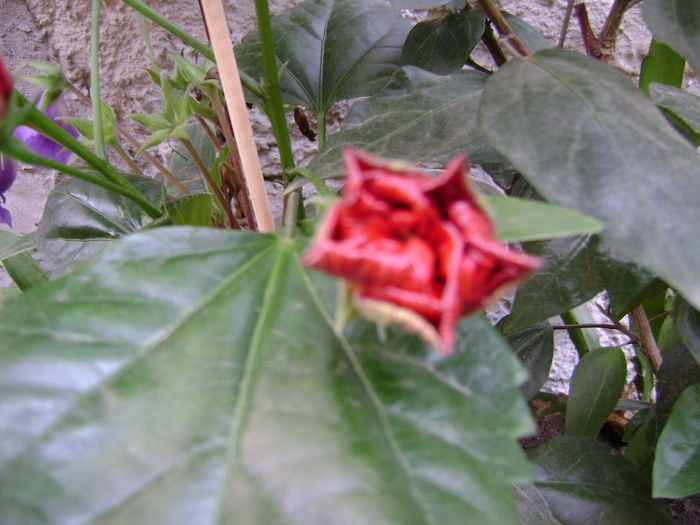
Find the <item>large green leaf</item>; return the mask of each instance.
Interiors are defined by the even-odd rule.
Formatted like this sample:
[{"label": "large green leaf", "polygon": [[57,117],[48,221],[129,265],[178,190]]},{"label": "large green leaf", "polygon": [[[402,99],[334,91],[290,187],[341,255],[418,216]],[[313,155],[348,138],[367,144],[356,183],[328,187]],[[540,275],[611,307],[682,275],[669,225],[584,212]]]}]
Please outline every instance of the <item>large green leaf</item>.
[{"label": "large green leaf", "polygon": [[615,450],[593,438],[580,436],[558,436],[541,445],[529,453],[536,487],[547,503],[552,514],[563,525],[597,524],[602,525],[661,525],[674,523],[665,502],[653,500],[650,496],[650,482],[642,476]]},{"label": "large green leaf", "polygon": [[508,333],[552,317],[570,309],[590,299],[604,288],[593,263],[595,253],[590,235],[550,240],[526,243],[524,247],[527,252],[543,259],[544,265],[518,288],[512,310],[505,323],[504,330]]},{"label": "large green leaf", "polygon": [[[36,257],[40,262],[40,268],[48,274],[50,279],[69,273],[77,264],[86,260],[107,243],[115,239],[138,230],[142,227],[145,218],[140,208],[128,199],[75,177],[59,184],[49,195],[35,238]],[[157,206],[161,205],[164,195],[162,184],[154,179],[137,176],[127,176],[128,180],[143,194]]]},{"label": "large green leaf", "polygon": [[602,237],[624,256],[654,272],[680,291],[696,308],[700,306],[700,277],[694,261],[700,260],[700,248],[695,229],[700,220],[700,164],[697,153],[668,123],[657,108],[620,72],[591,58],[559,50],[537,52],[530,60],[512,60],[491,77],[484,92],[480,109],[480,123],[487,137],[528,179],[540,194],[548,200],[595,217],[606,225]]},{"label": "large green leaf", "polygon": [[485,29],[485,16],[481,9],[472,9],[466,12],[448,13],[438,18],[420,22],[413,27],[408,35],[402,51],[401,60],[401,65],[412,65],[436,74],[448,74],[461,69],[474,48],[478,44]]},{"label": "large green leaf", "polygon": [[645,22],[653,34],[654,38],[669,45],[682,56],[686,58],[696,73],[700,73],[700,12],[696,0],[646,0],[642,8]]},{"label": "large green leaf", "polygon": [[[323,115],[336,101],[370,95],[382,89],[398,66],[402,48],[411,24],[397,11],[378,0],[308,0],[272,18],[272,28],[278,65],[283,69],[280,81],[284,103],[306,106]],[[235,48],[239,67],[255,79],[264,78],[259,34],[255,31],[244,38],[241,44]]]},{"label": "large green leaf", "polygon": [[581,358],[574,371],[571,380],[566,416],[566,434],[594,437],[598,435],[605,421],[614,410],[620,398],[626,383],[627,363],[624,353],[619,348],[613,347],[595,349],[587,353]]},{"label": "large green leaf", "polygon": [[692,385],[685,390],[677,400],[667,423],[659,439],[653,470],[653,491],[655,497],[661,497],[674,498],[683,497],[700,492],[700,383]]},{"label": "large green leaf", "polygon": [[385,89],[376,95],[354,104],[343,123],[340,131],[330,136],[323,151],[310,162],[309,168],[321,177],[339,177],[343,172],[341,153],[345,146],[351,145],[371,153],[391,158],[399,158],[409,162],[422,162],[445,156],[476,142],[481,136],[477,124],[477,111],[482,91],[487,75],[474,71],[460,71],[442,77],[407,65],[397,71]]},{"label": "large green leaf", "polygon": [[682,85],[685,66],[685,59],[680,56],[667,45],[652,39],[647,56],[643,59],[640,73],[639,88],[648,95],[650,94],[650,88],[652,83],[661,83],[661,85],[675,86],[679,89]]},{"label": "large green leaf", "polygon": [[349,341],[332,326],[336,281],[300,266],[298,244],[267,235],[172,226],[135,234],[114,243],[71,274],[12,299],[0,313],[0,436],[0,523],[16,525],[93,523],[167,525],[257,524],[262,525],[394,524],[518,524],[510,483],[528,481],[528,468],[515,438],[532,426],[516,385],[524,374],[492,327],[479,317],[465,321],[463,336],[452,359],[442,359],[414,337],[395,329],[383,345],[378,338]]}]

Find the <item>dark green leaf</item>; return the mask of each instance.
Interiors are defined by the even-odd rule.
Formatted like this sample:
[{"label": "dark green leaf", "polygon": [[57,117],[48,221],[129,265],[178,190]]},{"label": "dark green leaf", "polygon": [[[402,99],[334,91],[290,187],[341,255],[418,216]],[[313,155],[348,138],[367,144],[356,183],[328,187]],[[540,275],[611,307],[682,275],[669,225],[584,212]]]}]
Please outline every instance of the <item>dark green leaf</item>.
[{"label": "dark green leaf", "polygon": [[397,10],[401,9],[422,10],[428,10],[440,7],[448,4],[449,0],[390,0],[390,3],[393,8]]},{"label": "dark green leaf", "polygon": [[0,524],[18,525],[93,523],[107,524],[192,525],[244,523],[255,525],[337,525],[518,524],[518,514],[509,485],[528,482],[528,468],[515,437],[532,427],[516,383],[525,374],[494,329],[480,317],[465,321],[466,330],[453,357],[445,360],[422,345],[422,353],[408,356],[398,344],[420,350],[417,339],[397,332],[386,344],[362,340],[351,344],[336,329],[328,305],[334,303],[336,280],[303,268],[298,261],[299,243],[283,241],[273,236],[171,226],[127,236],[66,277],[25,293],[0,312],[0,436]]},{"label": "dark green leaf", "polygon": [[514,32],[523,43],[532,53],[545,49],[549,49],[550,46],[545,37],[536,29],[531,25],[522,19],[505,11],[501,11],[504,17],[513,30]]},{"label": "dark green leaf", "polygon": [[565,525],[597,524],[602,525],[672,525],[673,521],[666,502],[654,501],[650,496],[650,485],[647,479],[640,475],[617,451],[590,437],[570,436],[556,436],[529,453],[535,479],[535,485],[547,503],[554,517]]},{"label": "dark green leaf", "polygon": [[[642,425],[645,420],[650,414],[652,408],[648,407],[637,411],[628,422],[625,428],[622,438],[622,442],[629,442],[634,434]],[[616,407],[616,410],[623,410],[619,408],[620,403],[618,403],[618,407]]]},{"label": "dark green leaf", "polygon": [[[130,200],[80,179],[70,179],[58,185],[49,195],[35,238],[36,253],[34,257],[40,261],[39,266],[52,279],[69,272],[79,263],[86,260],[107,243],[125,235],[139,230],[143,225],[144,217],[140,208]],[[161,183],[153,179],[127,174],[127,179],[156,206],[161,206],[163,198],[163,187]]]},{"label": "dark green leaf", "polygon": [[490,196],[485,197],[489,210],[493,212],[494,222],[497,237],[503,242],[519,242],[548,239],[593,233],[597,233],[602,230],[602,224],[596,220],[592,218],[568,209],[537,201],[508,197]]},{"label": "dark green leaf", "polygon": [[656,106],[635,87],[624,74],[597,60],[560,50],[538,52],[529,60],[512,60],[489,78],[480,108],[480,124],[489,141],[508,157],[546,200],[592,215],[606,225],[601,237],[624,256],[655,273],[679,291],[696,307],[700,307],[700,275],[694,262],[700,259],[700,248],[695,229],[700,220],[700,164],[697,153],[664,119]]},{"label": "dark green leaf", "polygon": [[682,56],[686,58],[696,73],[700,73],[700,13],[696,0],[675,0],[671,2],[663,0],[649,0],[643,3],[642,10],[645,22],[654,35],[654,39],[667,44]]},{"label": "dark green leaf", "polygon": [[21,291],[46,283],[46,274],[39,269],[38,262],[31,257],[34,252],[34,233],[23,236],[18,235],[6,230],[0,230],[0,262],[7,272],[8,275]]},{"label": "dark green leaf", "polygon": [[[411,24],[397,11],[378,0],[308,0],[272,18],[272,28],[278,65],[283,69],[280,79],[283,102],[312,108],[316,114],[324,115],[334,102],[351,98],[371,95],[384,87],[398,66],[402,48]],[[254,79],[264,78],[259,39],[257,31],[246,36],[236,50],[239,67]]]},{"label": "dark green leaf", "polygon": [[480,9],[472,9],[466,12],[450,13],[436,19],[420,22],[410,30],[403,48],[400,61],[401,65],[412,65],[433,73],[441,75],[448,74],[461,69],[474,48],[479,42],[485,28],[485,16]]},{"label": "dark green leaf", "polygon": [[640,89],[648,95],[650,95],[650,84],[655,83],[661,83],[662,85],[675,86],[681,88],[685,66],[685,59],[679,55],[668,46],[664,44],[652,39],[647,56],[643,59],[642,64],[639,85]]},{"label": "dark green leaf", "polygon": [[543,259],[545,265],[518,287],[513,307],[504,328],[509,333],[518,329],[547,319],[570,309],[590,299],[604,288],[591,262],[596,252],[591,246],[591,236],[525,243],[524,247],[527,252]]},{"label": "dark green leaf", "polygon": [[477,126],[476,116],[481,94],[487,75],[474,71],[459,71],[447,76],[439,76],[408,66],[398,70],[384,91],[354,105],[344,121],[340,131],[330,136],[324,149],[310,164],[309,168],[319,176],[324,178],[341,176],[343,172],[341,153],[344,146],[351,145],[374,154],[391,158],[399,158],[412,163],[431,160],[451,154],[478,140],[481,136]]},{"label": "dark green leaf", "polygon": [[511,344],[516,355],[521,361],[529,374],[529,380],[521,386],[524,397],[529,399],[536,395],[548,379],[554,355],[554,341],[553,330],[549,322],[542,322],[506,335],[506,340]]},{"label": "dark green leaf", "polygon": [[643,472],[650,475],[653,463],[657,440],[666,423],[676,401],[683,391],[689,386],[696,383],[700,383],[700,364],[697,363],[683,344],[679,343],[666,352],[657,378],[657,401],[639,429],[635,432],[628,443],[625,454],[625,458],[632,462],[638,471]]},{"label": "dark green leaf", "polygon": [[571,380],[566,418],[566,432],[571,435],[588,436],[594,437],[598,435],[605,421],[614,410],[624,389],[626,380],[627,364],[624,353],[617,347],[607,347],[588,352],[581,358],[575,369]]},{"label": "dark green leaf", "polygon": [[675,325],[679,336],[682,341],[696,360],[700,363],[700,313],[689,305],[686,301],[681,300],[676,303],[675,314]]},{"label": "dark green leaf", "polygon": [[653,470],[653,489],[654,497],[671,498],[678,498],[688,496],[700,492],[700,384],[694,384],[687,388],[677,400],[670,416],[659,438]]}]

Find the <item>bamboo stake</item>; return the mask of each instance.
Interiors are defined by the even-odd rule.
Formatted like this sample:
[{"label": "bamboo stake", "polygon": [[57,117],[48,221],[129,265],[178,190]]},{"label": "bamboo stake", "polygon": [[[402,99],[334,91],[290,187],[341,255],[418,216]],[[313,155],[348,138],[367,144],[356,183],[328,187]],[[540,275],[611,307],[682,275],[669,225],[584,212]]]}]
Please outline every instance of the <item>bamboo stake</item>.
[{"label": "bamboo stake", "polygon": [[259,231],[266,232],[274,230],[275,226],[270,207],[247,109],[229,31],[223,0],[201,0],[205,23],[208,29],[222,85],[240,156],[244,174]]}]

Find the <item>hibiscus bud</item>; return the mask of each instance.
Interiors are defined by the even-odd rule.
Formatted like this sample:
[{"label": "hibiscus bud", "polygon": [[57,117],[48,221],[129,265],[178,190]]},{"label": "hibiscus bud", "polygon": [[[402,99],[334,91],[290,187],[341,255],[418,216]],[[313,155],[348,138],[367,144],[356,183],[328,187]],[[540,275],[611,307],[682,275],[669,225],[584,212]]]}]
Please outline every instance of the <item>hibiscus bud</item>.
[{"label": "hibiscus bud", "polygon": [[0,57],[0,121],[3,119],[7,111],[11,94],[13,89],[13,81],[11,76],[5,67],[1,55]]},{"label": "hibiscus bud", "polygon": [[360,313],[378,322],[399,324],[416,333],[447,356],[454,346],[455,330],[459,318],[484,308],[508,287],[512,286],[541,265],[538,259],[510,249],[496,240],[492,223],[465,177],[466,156],[456,156],[437,178],[408,165],[369,156],[348,148],[342,153],[346,171],[346,183],[342,199],[332,206],[317,233],[314,243],[303,259],[303,263],[347,279]]}]

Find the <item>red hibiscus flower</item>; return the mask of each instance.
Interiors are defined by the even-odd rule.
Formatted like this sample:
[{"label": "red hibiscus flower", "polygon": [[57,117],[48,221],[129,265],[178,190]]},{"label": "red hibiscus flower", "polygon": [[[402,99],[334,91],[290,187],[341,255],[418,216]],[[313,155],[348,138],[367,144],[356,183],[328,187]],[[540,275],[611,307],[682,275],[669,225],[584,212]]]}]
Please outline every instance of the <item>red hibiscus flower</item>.
[{"label": "red hibiscus flower", "polygon": [[445,354],[450,354],[454,343],[454,331],[459,318],[483,308],[508,286],[512,286],[541,265],[538,259],[510,249],[496,240],[490,219],[478,203],[478,197],[468,184],[465,174],[466,157],[460,154],[451,161],[440,176],[434,177],[408,165],[369,156],[348,148],[342,153],[346,170],[346,182],[342,200],[332,206],[317,233],[314,243],[303,259],[303,263],[347,279],[359,310],[377,321],[399,323],[422,337]]}]

